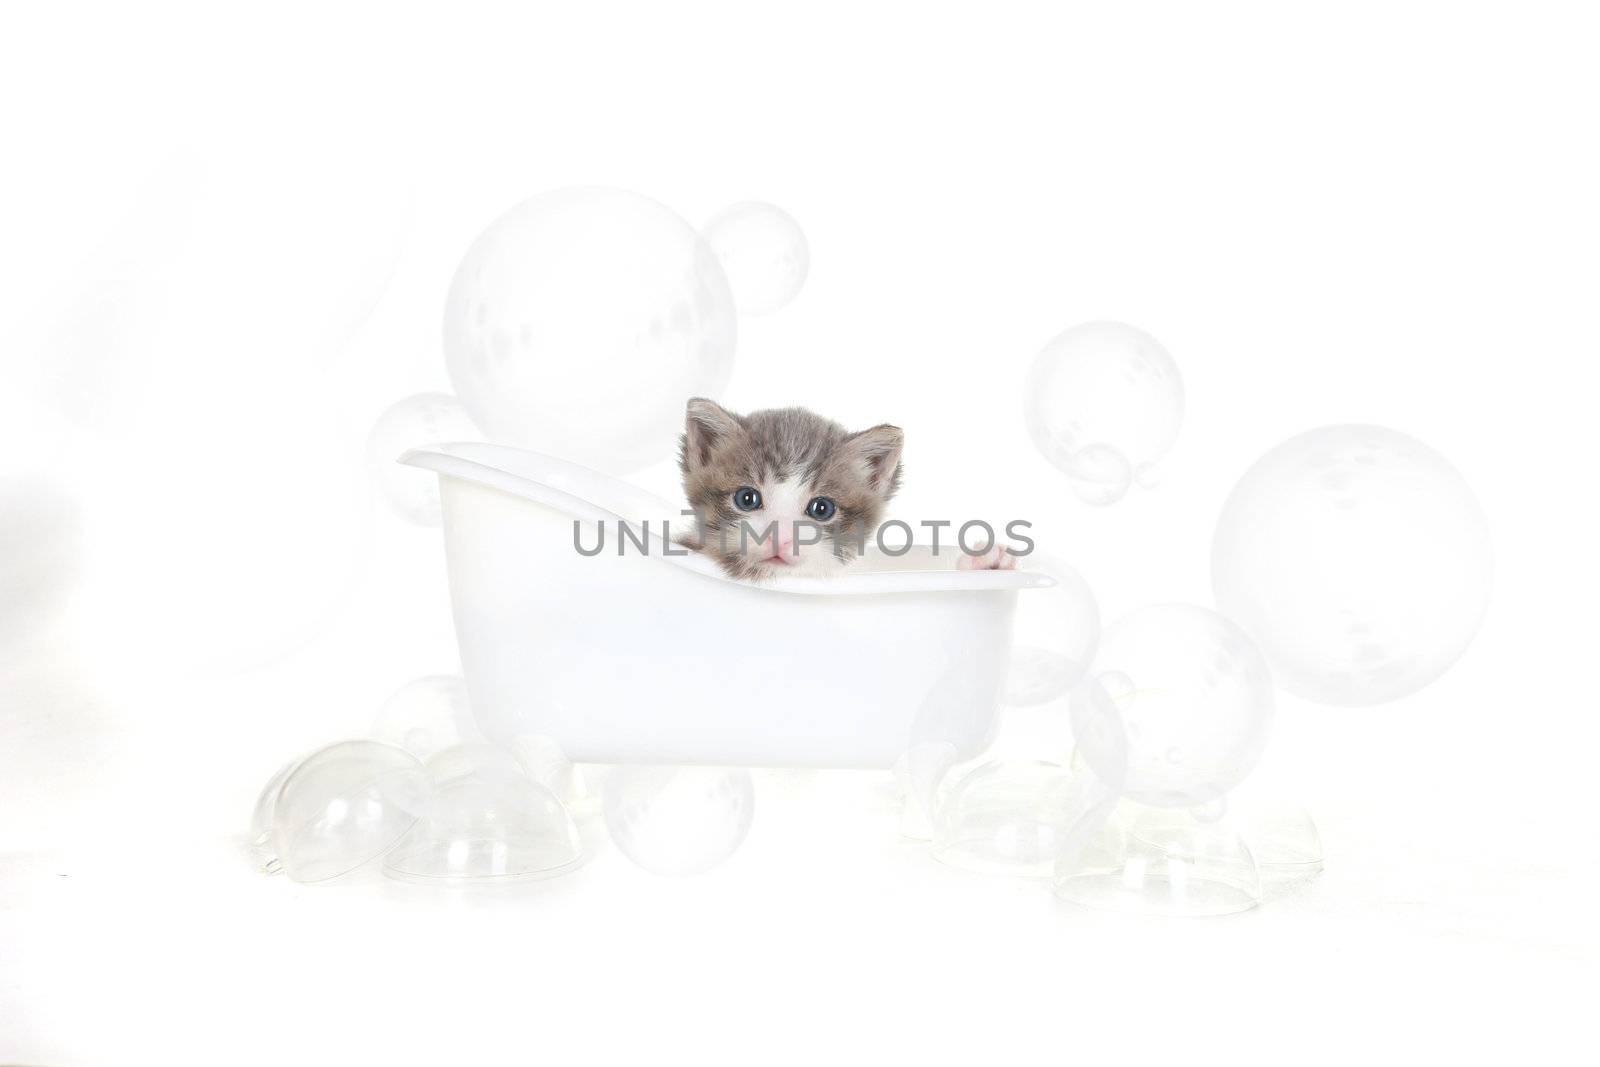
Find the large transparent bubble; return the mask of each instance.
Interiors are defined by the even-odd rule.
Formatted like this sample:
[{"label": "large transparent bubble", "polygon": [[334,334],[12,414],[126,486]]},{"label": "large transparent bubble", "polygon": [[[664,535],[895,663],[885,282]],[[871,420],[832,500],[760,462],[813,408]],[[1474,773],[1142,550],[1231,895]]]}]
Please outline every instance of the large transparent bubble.
[{"label": "large transparent bubble", "polygon": [[1139,484],[1154,484],[1154,464],[1169,450],[1182,423],[1185,392],[1177,365],[1155,338],[1131,326],[1114,322],[1093,322],[1071,328],[1051,341],[1035,358],[1026,381],[1025,414],[1031,437],[1042,454],[1066,474],[1075,492],[1088,503],[1101,505],[1115,502],[1126,493],[1136,469],[1146,471]]},{"label": "large transparent bubble", "polygon": [[369,434],[367,445],[368,470],[382,499],[399,516],[418,525],[438,525],[442,517],[437,475],[432,472],[400,464],[398,456],[408,449],[439,443],[480,440],[482,435],[455,397],[439,393],[423,393],[402,399],[383,412]]},{"label": "large transparent bubble", "polygon": [[740,314],[757,316],[772,313],[790,302],[803,286],[809,269],[809,248],[804,234],[794,219],[775,205],[759,202],[741,202],[725,208],[710,219],[703,228],[704,237],[719,260],[728,279]]},{"label": "large transparent bubble", "polygon": [[1065,468],[1069,485],[1080,500],[1093,506],[1104,506],[1118,502],[1125,497],[1134,480],[1133,469],[1124,454],[1112,446],[1097,443],[1086,446],[1071,454]]},{"label": "large transparent bubble", "polygon": [[674,454],[686,398],[719,393],[731,373],[737,320],[727,280],[711,248],[680,217],[650,199],[615,189],[568,189],[535,196],[500,217],[477,239],[458,268],[449,293],[444,321],[444,352],[455,391],[476,424],[492,440],[548,453],[615,474],[625,474]]},{"label": "large transparent bubble", "polygon": [[611,776],[604,790],[604,818],[613,843],[633,862],[651,872],[671,876],[688,876],[706,872],[731,856],[742,845],[752,821],[754,801],[752,778],[745,769],[723,768],[618,766]]},{"label": "large transparent bubble", "polygon": [[1096,774],[1107,782],[1121,781],[1124,796],[1145,804],[1166,807],[1192,807],[1206,804],[1225,794],[1252,770],[1268,740],[1274,703],[1272,683],[1263,655],[1241,629],[1213,611],[1187,605],[1159,605],[1136,610],[1104,630],[1091,676],[1073,690],[1070,715],[1079,752]]},{"label": "large transparent bubble", "polygon": [[1218,606],[1256,638],[1272,665],[1275,680],[1289,691],[1322,704],[1359,706],[1384,703],[1416,691],[1442,674],[1471,643],[1486,609],[1493,569],[1486,517],[1465,481],[1442,456],[1409,436],[1376,426],[1345,425],[1319,428],[1286,441],[1258,460],[1233,490],[1218,522],[1213,543],[1212,578]]}]

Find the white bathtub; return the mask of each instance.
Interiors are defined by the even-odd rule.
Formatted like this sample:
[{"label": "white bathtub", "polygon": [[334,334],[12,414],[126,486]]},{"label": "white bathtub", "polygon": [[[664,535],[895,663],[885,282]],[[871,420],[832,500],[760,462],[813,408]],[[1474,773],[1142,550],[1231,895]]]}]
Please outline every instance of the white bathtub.
[{"label": "white bathtub", "polygon": [[[758,586],[731,580],[704,556],[663,554],[661,519],[672,519],[674,533],[691,528],[678,507],[616,479],[547,456],[490,444],[448,444],[407,452],[401,461],[440,474],[449,581],[463,668],[478,725],[491,741],[509,743],[522,734],[548,737],[576,762],[887,768],[915,743],[949,743],[964,757],[982,749],[993,735],[1008,659],[1017,591],[1054,584],[1048,576],[1026,571],[956,571],[954,555],[917,549],[899,558],[871,551],[840,578],[785,578]],[[630,543],[617,555],[617,520],[648,524],[647,556]],[[586,558],[574,548],[574,518],[583,522],[583,545],[595,546],[595,522],[607,523],[605,552]]]}]

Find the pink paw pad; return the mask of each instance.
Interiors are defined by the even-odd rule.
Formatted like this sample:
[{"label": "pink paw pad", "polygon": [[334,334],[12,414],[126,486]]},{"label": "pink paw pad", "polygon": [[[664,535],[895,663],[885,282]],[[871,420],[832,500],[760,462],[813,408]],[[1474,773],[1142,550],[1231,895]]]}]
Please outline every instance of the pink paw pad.
[{"label": "pink paw pad", "polygon": [[1016,568],[1016,558],[1007,551],[1004,546],[994,545],[980,555],[971,555],[963,554],[958,561],[957,570],[1012,570]]}]

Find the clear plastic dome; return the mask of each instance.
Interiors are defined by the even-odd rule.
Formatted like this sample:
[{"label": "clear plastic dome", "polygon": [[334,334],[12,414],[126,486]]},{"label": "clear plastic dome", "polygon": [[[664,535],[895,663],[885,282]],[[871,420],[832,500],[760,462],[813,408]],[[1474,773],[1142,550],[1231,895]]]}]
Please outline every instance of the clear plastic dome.
[{"label": "clear plastic dome", "polygon": [[1059,899],[1098,910],[1138,914],[1197,917],[1226,915],[1254,908],[1262,899],[1262,879],[1253,853],[1225,818],[1207,822],[1184,810],[1144,806],[1124,800],[1083,847],[1064,852],[1055,867],[1052,888]]},{"label": "clear plastic dome", "polygon": [[574,870],[587,860],[577,826],[558,798],[548,789],[519,772],[500,765],[476,766],[470,753],[454,748],[436,756],[429,769],[439,777],[424,815],[384,858],[383,873],[399,880],[430,884],[505,883],[554,877]]},{"label": "clear plastic dome", "polygon": [[273,842],[273,823],[278,797],[283,784],[290,774],[299,764],[300,760],[290,760],[279,769],[260,792],[252,814],[248,843],[249,850],[258,867],[263,873],[272,874],[280,873],[282,868],[277,858]]},{"label": "clear plastic dome", "polygon": [[307,883],[323,882],[355,870],[388,850],[413,827],[428,801],[430,787],[424,768],[412,753],[374,740],[340,742],[309,755],[286,775],[271,804],[273,858],[291,879]]},{"label": "clear plastic dome", "polygon": [[1323,870],[1324,856],[1320,833],[1308,812],[1301,807],[1277,803],[1256,803],[1238,806],[1232,814],[1233,822],[1252,851],[1265,883],[1278,884],[1311,878]]},{"label": "clear plastic dome", "polygon": [[997,761],[978,766],[951,785],[934,817],[933,856],[943,863],[979,873],[1025,877],[1049,877],[1072,840],[1093,825],[1095,809],[1113,799],[1093,774],[1076,774],[1057,764],[1041,761]]}]

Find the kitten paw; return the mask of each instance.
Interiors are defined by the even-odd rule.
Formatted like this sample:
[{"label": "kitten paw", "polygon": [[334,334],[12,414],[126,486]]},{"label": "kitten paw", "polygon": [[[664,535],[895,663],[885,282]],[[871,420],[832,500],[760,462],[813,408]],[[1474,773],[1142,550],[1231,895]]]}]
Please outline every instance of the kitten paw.
[{"label": "kitten paw", "polygon": [[1009,553],[1004,546],[994,545],[980,555],[970,555],[963,553],[957,564],[957,570],[1015,570],[1017,565],[1016,557]]}]

